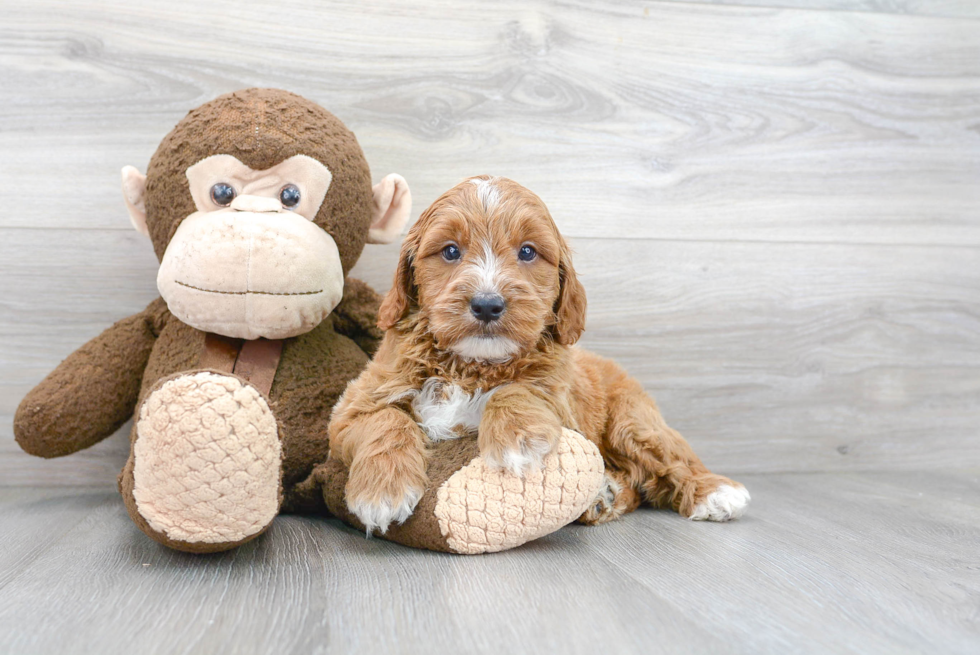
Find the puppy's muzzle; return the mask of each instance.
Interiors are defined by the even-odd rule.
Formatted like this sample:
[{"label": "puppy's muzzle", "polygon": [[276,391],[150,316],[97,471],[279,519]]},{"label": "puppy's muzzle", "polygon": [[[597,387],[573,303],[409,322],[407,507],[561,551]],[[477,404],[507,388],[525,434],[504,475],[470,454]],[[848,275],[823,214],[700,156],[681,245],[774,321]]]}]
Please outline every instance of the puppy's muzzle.
[{"label": "puppy's muzzle", "polygon": [[490,323],[499,319],[504,312],[506,307],[505,299],[498,294],[481,294],[473,297],[470,303],[471,312],[476,319],[484,323]]}]

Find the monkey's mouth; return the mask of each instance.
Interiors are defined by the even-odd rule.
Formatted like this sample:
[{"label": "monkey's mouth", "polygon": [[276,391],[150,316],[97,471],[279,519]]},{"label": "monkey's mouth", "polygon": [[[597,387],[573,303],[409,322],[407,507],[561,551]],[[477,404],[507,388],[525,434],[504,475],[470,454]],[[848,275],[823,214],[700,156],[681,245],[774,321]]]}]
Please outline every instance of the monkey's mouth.
[{"label": "monkey's mouth", "polygon": [[248,295],[252,294],[257,295],[280,296],[295,296],[314,295],[323,293],[323,289],[313,291],[291,292],[277,292],[250,290],[240,291],[232,291],[208,289],[189,284],[179,280],[175,280],[175,283],[181,286],[202,292],[226,295]]}]

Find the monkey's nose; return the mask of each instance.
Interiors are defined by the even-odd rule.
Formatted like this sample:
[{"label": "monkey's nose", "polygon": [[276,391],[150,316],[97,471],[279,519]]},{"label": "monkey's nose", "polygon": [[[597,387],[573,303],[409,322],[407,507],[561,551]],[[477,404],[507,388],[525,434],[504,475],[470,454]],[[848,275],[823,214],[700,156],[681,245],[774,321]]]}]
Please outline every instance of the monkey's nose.
[{"label": "monkey's nose", "polygon": [[282,204],[278,199],[266,197],[250,195],[239,195],[234,198],[229,207],[236,211],[256,213],[271,212],[278,212],[282,211]]},{"label": "monkey's nose", "polygon": [[479,321],[488,323],[499,319],[505,309],[505,302],[503,297],[497,294],[482,294],[473,297],[470,304],[471,312]]}]

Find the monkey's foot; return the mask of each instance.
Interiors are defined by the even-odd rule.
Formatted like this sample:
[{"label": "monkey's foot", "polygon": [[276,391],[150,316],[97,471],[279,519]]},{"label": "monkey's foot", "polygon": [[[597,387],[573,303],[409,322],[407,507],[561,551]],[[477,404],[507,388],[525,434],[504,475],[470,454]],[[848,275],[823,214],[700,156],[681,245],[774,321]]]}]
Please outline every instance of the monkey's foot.
[{"label": "monkey's foot", "polygon": [[170,547],[197,552],[212,552],[234,547],[262,533],[278,512],[281,500],[282,453],[276,421],[267,402],[260,392],[239,378],[205,371],[181,375],[167,380],[149,395],[140,408],[131,458],[132,486],[130,513],[144,531]]},{"label": "monkey's foot", "polygon": [[513,548],[551,533],[572,522],[592,504],[604,480],[604,463],[597,446],[579,433],[566,428],[553,451],[544,457],[542,467],[521,476],[490,463],[481,455],[449,477],[437,490],[434,513],[450,551],[462,554],[477,554]]}]

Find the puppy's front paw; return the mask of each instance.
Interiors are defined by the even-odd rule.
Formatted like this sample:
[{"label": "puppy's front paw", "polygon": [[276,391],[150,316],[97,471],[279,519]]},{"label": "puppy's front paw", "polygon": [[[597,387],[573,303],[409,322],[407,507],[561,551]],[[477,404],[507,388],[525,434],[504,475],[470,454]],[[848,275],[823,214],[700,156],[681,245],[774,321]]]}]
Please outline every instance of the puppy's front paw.
[{"label": "puppy's front paw", "polygon": [[347,507],[365,527],[369,537],[376,529],[384,535],[392,523],[401,524],[411,516],[425,489],[425,473],[408,466],[395,466],[390,457],[380,456],[352,464],[345,492]]},{"label": "puppy's front paw", "polygon": [[494,425],[485,430],[482,425],[479,439],[481,454],[489,465],[505,469],[517,476],[522,477],[532,471],[541,469],[543,459],[552,451],[561,433],[561,427],[557,425],[539,424],[527,427],[518,427],[515,422]]},{"label": "puppy's front paw", "polygon": [[349,509],[365,527],[369,536],[376,530],[384,535],[392,523],[401,524],[409,518],[422,495],[422,490],[411,489],[404,492],[400,499],[384,498],[376,500],[358,499],[347,498],[347,504]]},{"label": "puppy's front paw", "polygon": [[751,499],[750,495],[746,488],[736,483],[734,485],[722,484],[695,507],[689,518],[693,520],[704,520],[722,522],[738,518],[743,515]]}]

